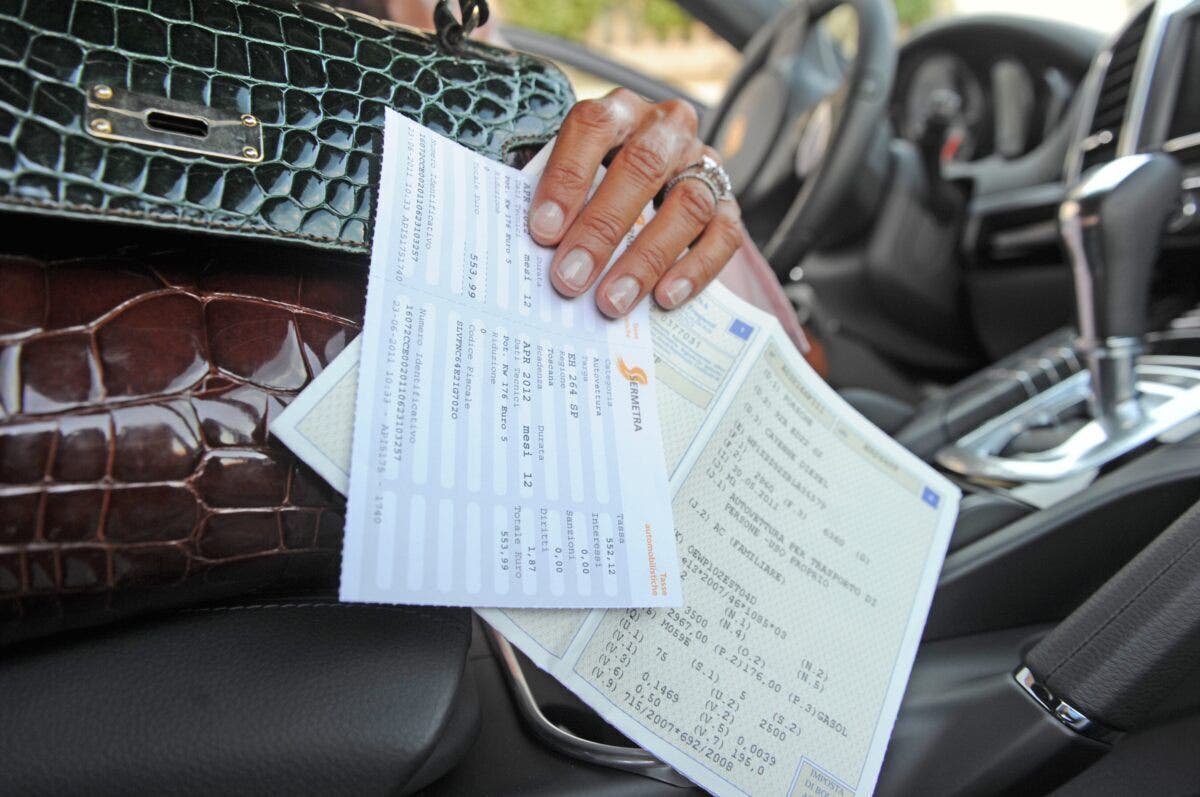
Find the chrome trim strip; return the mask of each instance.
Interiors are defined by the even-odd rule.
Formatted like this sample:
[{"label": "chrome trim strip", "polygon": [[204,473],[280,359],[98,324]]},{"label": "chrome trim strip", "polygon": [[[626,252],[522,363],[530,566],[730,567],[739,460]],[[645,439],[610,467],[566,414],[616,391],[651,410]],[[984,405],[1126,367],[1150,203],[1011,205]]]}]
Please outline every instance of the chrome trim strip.
[{"label": "chrome trim strip", "polygon": [[1079,177],[1085,152],[1085,145],[1095,136],[1089,135],[1104,78],[1112,58],[1112,50],[1123,29],[1109,39],[1104,49],[1097,56],[1085,77],[1081,87],[1082,107],[1076,125],[1076,132],[1072,139],[1072,144],[1068,147],[1064,171],[1069,184]]},{"label": "chrome trim strip", "polygon": [[640,747],[623,747],[595,742],[575,735],[553,724],[542,712],[526,680],[522,666],[508,640],[493,628],[485,623],[488,639],[496,654],[517,706],[527,726],[540,741],[550,748],[567,756],[593,764],[614,768],[640,775],[677,787],[694,787],[693,783],[682,776],[674,769]]},{"label": "chrome trim strip", "polygon": [[1144,364],[1178,368],[1190,368],[1200,371],[1200,357],[1183,355],[1144,355],[1139,361]]},{"label": "chrome trim strip", "polygon": [[1172,18],[1192,4],[1193,0],[1158,0],[1150,18],[1133,77],[1133,85],[1125,119],[1118,142],[1117,157],[1138,153],[1145,113],[1166,32]]},{"label": "chrome trim strip", "polygon": [[1046,451],[1008,456],[1001,453],[1020,434],[1030,429],[1053,423],[1056,419],[1087,405],[1092,396],[1091,373],[1085,370],[1051,387],[1015,408],[986,423],[938,451],[934,460],[944,468],[968,478],[1013,484],[1059,481],[1103,465],[1154,439],[1200,414],[1200,370],[1175,363],[1165,363],[1155,358],[1141,358],[1136,370],[1139,413],[1126,425],[1103,419],[1089,421],[1059,445]]},{"label": "chrome trim strip", "polygon": [[1138,358],[1143,352],[1142,341],[1137,338],[1110,339],[1085,352],[1092,377],[1092,394],[1089,401],[1093,417],[1122,429],[1143,421],[1142,405],[1138,400],[1136,367]]},{"label": "chrome trim strip", "polygon": [[1083,106],[1073,144],[1068,150],[1064,171],[1069,182],[1080,176],[1085,152],[1097,145],[1093,140],[1100,134],[1089,135],[1101,89],[1117,42],[1129,27],[1129,22],[1145,11],[1148,5],[1154,5],[1140,49],[1131,80],[1130,96],[1126,104],[1123,123],[1117,139],[1116,157],[1135,154],[1140,144],[1141,131],[1153,81],[1166,32],[1172,18],[1190,6],[1196,0],[1150,0],[1131,13],[1125,25],[1113,35],[1096,58],[1081,88]]},{"label": "chrome trim strip", "polygon": [[1119,736],[1119,732],[1091,719],[1065,701],[1055,697],[1048,688],[1041,684],[1027,667],[1022,666],[1014,674],[1014,680],[1039,706],[1049,713],[1057,720],[1075,732],[1097,741],[1109,743]]}]

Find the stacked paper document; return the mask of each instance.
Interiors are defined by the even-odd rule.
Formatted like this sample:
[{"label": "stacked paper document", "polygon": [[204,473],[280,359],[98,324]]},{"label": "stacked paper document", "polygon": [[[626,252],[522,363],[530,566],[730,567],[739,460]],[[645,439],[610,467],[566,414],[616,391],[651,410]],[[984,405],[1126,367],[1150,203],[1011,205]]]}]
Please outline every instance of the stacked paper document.
[{"label": "stacked paper document", "polygon": [[644,309],[624,322],[606,322],[588,299],[562,300],[546,284],[549,253],[534,246],[523,224],[540,159],[523,174],[483,159],[393,113],[389,118],[364,333],[272,424],[272,431],[349,499],[341,592],[345,600],[468,605],[622,732],[713,794],[866,794],[874,787],[959,505],[959,490],[850,409],[806,364],[775,321],[716,285],[671,314]]}]

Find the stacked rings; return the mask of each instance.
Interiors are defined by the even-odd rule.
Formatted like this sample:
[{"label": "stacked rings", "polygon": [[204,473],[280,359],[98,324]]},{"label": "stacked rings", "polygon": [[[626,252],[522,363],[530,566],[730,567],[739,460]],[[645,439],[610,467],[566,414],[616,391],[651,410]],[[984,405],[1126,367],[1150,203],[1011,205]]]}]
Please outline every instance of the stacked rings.
[{"label": "stacked rings", "polygon": [[712,157],[706,155],[699,161],[689,165],[667,183],[665,192],[668,192],[681,182],[690,179],[695,179],[705,184],[712,193],[715,202],[734,199],[732,184],[729,176],[723,167]]}]

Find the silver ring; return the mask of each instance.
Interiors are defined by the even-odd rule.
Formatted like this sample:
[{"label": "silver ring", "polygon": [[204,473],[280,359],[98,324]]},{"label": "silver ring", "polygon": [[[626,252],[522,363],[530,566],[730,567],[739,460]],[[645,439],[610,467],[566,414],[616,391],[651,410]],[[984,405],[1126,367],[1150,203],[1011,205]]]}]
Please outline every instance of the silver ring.
[{"label": "silver ring", "polygon": [[668,193],[683,180],[694,179],[704,183],[712,193],[715,203],[725,200],[733,200],[734,196],[731,179],[723,167],[712,157],[705,155],[702,160],[689,165],[667,183],[666,192]]}]

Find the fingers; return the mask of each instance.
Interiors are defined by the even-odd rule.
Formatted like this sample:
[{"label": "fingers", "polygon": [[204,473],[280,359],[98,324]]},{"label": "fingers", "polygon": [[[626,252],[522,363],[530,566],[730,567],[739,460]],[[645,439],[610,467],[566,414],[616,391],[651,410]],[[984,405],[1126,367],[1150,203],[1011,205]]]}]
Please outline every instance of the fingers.
[{"label": "fingers", "polygon": [[625,140],[653,108],[649,103],[628,90],[618,89],[601,99],[581,101],[572,108],[562,126],[553,150],[534,193],[529,220],[530,234],[542,246],[555,246],[573,222],[585,202],[599,167],[609,151]]},{"label": "fingers", "polygon": [[[692,158],[696,158],[701,148],[696,137],[697,120],[694,109],[685,102],[668,102],[653,106],[616,155],[599,187],[561,238],[551,266],[552,283],[565,296],[575,296],[587,290],[608,262],[626,234],[633,226],[646,206],[670,179]],[[625,280],[616,299],[628,298],[633,284]]]},{"label": "fingers", "polygon": [[[571,298],[590,289],[649,203],[670,179],[705,155],[716,156],[698,141],[696,112],[689,104],[678,101],[652,104],[620,88],[602,99],[579,103],[567,117],[533,198],[529,221],[530,233],[539,244],[557,247],[551,263],[551,282],[560,293]],[[651,291],[661,306],[673,309],[707,287],[740,246],[744,235],[735,201],[718,201],[704,181],[685,178],[669,191],[659,212],[640,233],[597,288],[598,309],[610,317],[624,316]],[[618,150],[597,190],[588,198],[599,166],[613,149]]]},{"label": "fingers", "polygon": [[654,298],[664,309],[674,309],[689,300],[715,279],[743,243],[745,234],[740,221],[740,210],[734,201],[722,201],[717,204],[716,213],[700,237],[687,253],[663,274],[654,290]]},{"label": "fingers", "polygon": [[[663,274],[674,265],[686,248],[698,239],[717,214],[717,201],[708,185],[696,179],[685,179],[677,183],[667,194],[659,211],[616,262],[597,288],[597,304],[602,312],[611,317],[623,316],[655,288]],[[676,285],[670,306],[674,306],[684,301],[697,290],[697,282]],[[679,293],[686,288],[686,295]]]}]

